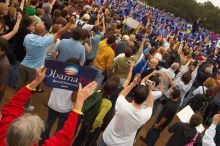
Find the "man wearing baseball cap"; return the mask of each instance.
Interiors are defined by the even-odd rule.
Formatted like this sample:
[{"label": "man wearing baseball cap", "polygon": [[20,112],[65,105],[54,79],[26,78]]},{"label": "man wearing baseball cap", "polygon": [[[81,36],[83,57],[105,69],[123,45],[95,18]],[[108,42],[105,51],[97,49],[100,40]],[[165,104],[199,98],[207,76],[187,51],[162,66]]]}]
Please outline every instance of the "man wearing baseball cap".
[{"label": "man wearing baseball cap", "polygon": [[95,25],[88,24],[88,23],[90,19],[90,15],[88,14],[84,14],[81,18],[81,19],[76,21],[76,26],[82,28],[82,29],[86,29],[90,31],[91,31],[94,26]]}]

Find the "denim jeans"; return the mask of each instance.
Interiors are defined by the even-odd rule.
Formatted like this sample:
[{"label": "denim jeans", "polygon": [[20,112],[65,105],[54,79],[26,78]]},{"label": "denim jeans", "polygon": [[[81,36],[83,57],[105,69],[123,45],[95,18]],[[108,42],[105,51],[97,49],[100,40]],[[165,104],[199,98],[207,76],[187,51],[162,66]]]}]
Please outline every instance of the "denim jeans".
[{"label": "denim jeans", "polygon": [[166,128],[164,127],[160,129],[157,129],[152,126],[149,130],[146,136],[147,142],[147,146],[154,146],[158,139],[159,139],[160,135],[160,133]]},{"label": "denim jeans", "polygon": [[100,137],[100,140],[99,138],[97,146],[107,146],[104,141],[103,137],[103,133]]},{"label": "denim jeans", "polygon": [[45,131],[42,133],[41,138],[40,145],[43,144],[46,139],[49,139],[49,135],[52,127],[58,117],[58,125],[56,131],[57,132],[62,129],[64,124],[68,117],[69,113],[70,112],[64,113],[60,113],[54,110],[49,107],[48,108],[48,117],[46,122]]},{"label": "denim jeans", "polygon": [[104,79],[104,74],[103,76],[104,71],[93,65],[92,68],[96,70],[97,70],[97,72],[96,79],[95,79],[98,85],[101,85],[102,84]]},{"label": "denim jeans", "polygon": [[17,82],[19,75],[19,70],[20,62],[15,63],[17,64],[12,65],[12,71],[9,84],[10,86],[16,89],[18,88],[17,85],[18,87]]}]

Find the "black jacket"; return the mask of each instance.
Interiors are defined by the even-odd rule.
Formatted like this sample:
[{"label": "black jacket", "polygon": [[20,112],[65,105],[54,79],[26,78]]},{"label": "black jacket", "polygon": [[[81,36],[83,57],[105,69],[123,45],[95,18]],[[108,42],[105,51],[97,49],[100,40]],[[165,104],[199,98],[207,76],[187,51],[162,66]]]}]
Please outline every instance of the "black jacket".
[{"label": "black jacket", "polygon": [[190,105],[190,106],[193,110],[196,113],[200,112],[203,116],[204,120],[209,114],[211,106],[210,103],[212,102],[213,98],[209,97],[208,97],[204,94],[198,94],[194,96],[193,96],[191,100],[190,98],[188,105]]},{"label": "black jacket", "polygon": [[[191,142],[191,141],[195,136],[197,132],[195,128],[190,126],[189,124],[185,123],[177,122],[179,123],[176,123],[168,128],[168,131],[173,134],[169,140],[168,141],[166,145],[167,146],[176,146],[178,143],[178,146],[184,146],[189,143]],[[201,142],[202,138],[201,140],[201,135],[199,134],[197,138],[195,144],[194,142],[194,146],[199,146]]]}]

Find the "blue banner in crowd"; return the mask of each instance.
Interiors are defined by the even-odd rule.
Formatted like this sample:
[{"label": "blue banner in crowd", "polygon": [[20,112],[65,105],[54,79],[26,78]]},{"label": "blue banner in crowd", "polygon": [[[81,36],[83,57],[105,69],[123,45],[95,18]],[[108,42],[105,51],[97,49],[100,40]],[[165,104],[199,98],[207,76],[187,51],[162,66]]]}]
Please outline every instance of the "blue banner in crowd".
[{"label": "blue banner in crowd", "polygon": [[53,88],[58,88],[65,89],[73,91],[77,91],[79,83],[81,83],[83,87],[90,83],[90,82],[94,81],[97,73],[97,71],[91,68],[87,67],[78,66],[76,65],[58,61],[49,60],[45,62],[45,66],[47,69],[45,80],[45,84],[50,87]]}]

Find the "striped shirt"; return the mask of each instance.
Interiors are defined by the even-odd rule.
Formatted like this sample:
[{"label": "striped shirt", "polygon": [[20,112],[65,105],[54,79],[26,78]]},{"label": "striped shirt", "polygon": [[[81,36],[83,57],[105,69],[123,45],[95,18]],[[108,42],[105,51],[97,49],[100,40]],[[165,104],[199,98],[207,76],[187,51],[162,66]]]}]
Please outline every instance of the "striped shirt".
[{"label": "striped shirt", "polygon": [[75,40],[71,38],[69,39],[64,39],[59,42],[55,47],[55,48],[58,52],[58,60],[61,61],[65,62],[69,60],[70,59],[74,59],[72,58],[79,60],[81,62],[85,62],[85,50],[84,46],[80,43],[80,41]]}]

